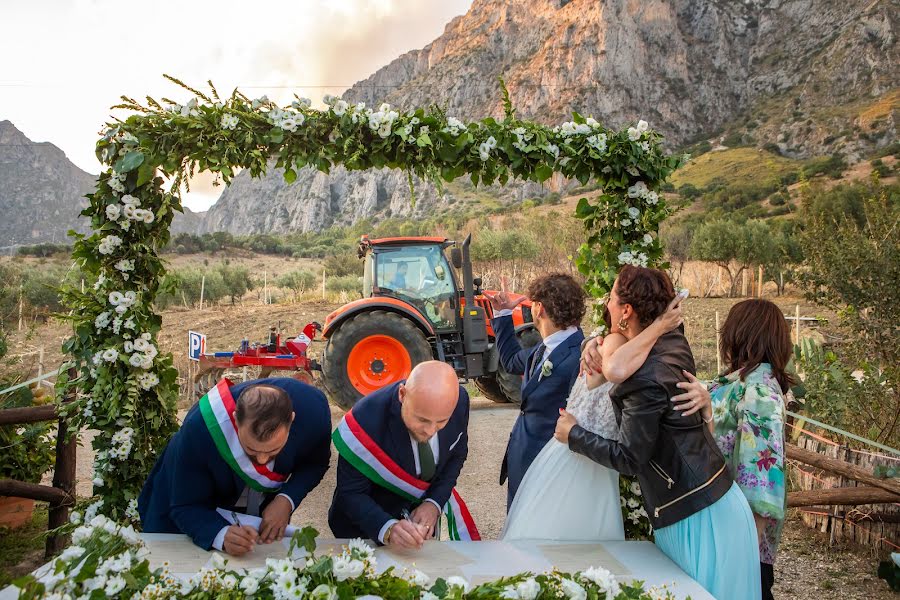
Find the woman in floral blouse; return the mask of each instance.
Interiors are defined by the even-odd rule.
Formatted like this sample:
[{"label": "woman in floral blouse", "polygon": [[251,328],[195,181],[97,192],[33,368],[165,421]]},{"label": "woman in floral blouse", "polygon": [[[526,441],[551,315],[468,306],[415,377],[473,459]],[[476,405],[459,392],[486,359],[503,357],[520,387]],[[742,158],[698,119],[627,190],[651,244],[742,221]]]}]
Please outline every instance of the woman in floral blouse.
[{"label": "woman in floral blouse", "polygon": [[732,307],[721,331],[721,354],[728,373],[717,380],[711,390],[713,417],[711,427],[717,443],[724,455],[734,479],[744,493],[754,514],[759,542],[763,599],[773,598],[771,589],[774,582],[773,566],[785,516],[786,501],[784,445],[785,394],[793,381],[785,369],[792,353],[790,331],[782,312],[775,304],[764,300],[753,299],[740,302]]}]

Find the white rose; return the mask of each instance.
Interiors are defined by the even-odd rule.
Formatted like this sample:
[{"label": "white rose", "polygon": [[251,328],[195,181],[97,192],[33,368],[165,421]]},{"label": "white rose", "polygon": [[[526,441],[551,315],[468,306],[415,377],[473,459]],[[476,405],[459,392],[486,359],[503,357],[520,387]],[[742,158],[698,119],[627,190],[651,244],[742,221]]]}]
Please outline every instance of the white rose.
[{"label": "white rose", "polygon": [[231,590],[237,588],[238,584],[237,578],[231,574],[226,574],[221,580],[222,585],[227,589]]},{"label": "white rose", "polygon": [[334,113],[338,116],[342,116],[346,112],[350,105],[344,100],[339,100],[334,104],[333,109]]},{"label": "white rose", "polygon": [[78,511],[73,511],[70,515],[70,523],[77,525],[81,523],[82,517],[81,513]]},{"label": "white rose", "polygon": [[247,576],[243,579],[240,584],[241,590],[247,595],[251,595],[255,594],[259,587],[259,582],[256,578]]},{"label": "white rose", "polygon": [[535,600],[541,591],[541,586],[535,579],[530,578],[516,585],[516,591],[520,600]]},{"label": "white rose", "polygon": [[644,120],[639,120],[636,129],[642,133],[648,131],[649,127],[648,123]]},{"label": "white rose", "polygon": [[568,579],[560,579],[560,586],[567,597],[571,600],[586,600],[587,596],[586,590],[580,584]]},{"label": "white rose", "polygon": [[122,196],[121,201],[125,206],[130,205],[134,207],[138,207],[142,204],[138,198],[128,194]]},{"label": "white rose", "polygon": [[59,559],[65,562],[69,561],[72,559],[77,558],[81,556],[85,553],[85,548],[77,545],[73,545],[68,547],[63,551],[59,557]]},{"label": "white rose", "polygon": [[627,129],[627,134],[630,141],[638,141],[641,137],[642,133],[634,127],[631,127]]},{"label": "white rose", "polygon": [[649,245],[653,243],[653,237],[649,234],[644,234],[643,239],[643,245]]},{"label": "white rose", "polygon": [[321,584],[310,592],[311,597],[317,600],[336,600],[338,596],[336,588],[332,587],[327,584]]},{"label": "white rose", "polygon": [[114,596],[126,587],[126,582],[124,578],[118,575],[109,579],[105,587],[105,591],[108,596]]},{"label": "white rose", "polygon": [[119,218],[121,210],[119,206],[115,204],[111,204],[106,207],[106,215],[109,220],[115,221]]},{"label": "white rose", "polygon": [[103,352],[102,357],[103,360],[111,363],[116,361],[118,357],[118,351],[113,348],[108,348]]},{"label": "white rose", "polygon": [[629,215],[633,220],[637,220],[638,219],[640,215],[640,211],[638,208],[634,207],[629,207],[628,211]]},{"label": "white rose", "polygon": [[620,593],[621,589],[614,575],[609,571],[600,567],[591,567],[582,573],[582,577],[598,585],[606,594],[608,598],[614,598]]},{"label": "white rose", "polygon": [[217,552],[213,552],[210,561],[210,565],[212,569],[221,570],[225,569],[226,564],[226,560],[221,554]]}]

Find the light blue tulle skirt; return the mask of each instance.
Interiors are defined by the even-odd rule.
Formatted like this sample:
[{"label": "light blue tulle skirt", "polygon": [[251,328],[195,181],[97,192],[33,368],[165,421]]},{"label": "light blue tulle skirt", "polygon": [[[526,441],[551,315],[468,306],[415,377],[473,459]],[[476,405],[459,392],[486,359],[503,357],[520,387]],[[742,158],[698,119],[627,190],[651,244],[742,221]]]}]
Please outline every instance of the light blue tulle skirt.
[{"label": "light blue tulle skirt", "polygon": [[654,531],[656,546],[716,598],[720,600],[761,600],[761,590],[759,553],[755,522],[747,501],[737,484],[733,484],[729,491],[712,505],[672,525]]}]

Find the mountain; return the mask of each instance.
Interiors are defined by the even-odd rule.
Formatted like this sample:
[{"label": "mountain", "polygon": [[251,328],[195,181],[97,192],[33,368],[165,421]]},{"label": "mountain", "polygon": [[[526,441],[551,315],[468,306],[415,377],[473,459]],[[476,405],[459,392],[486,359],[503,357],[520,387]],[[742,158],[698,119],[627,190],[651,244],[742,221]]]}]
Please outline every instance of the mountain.
[{"label": "mountain", "polygon": [[[838,153],[853,163],[896,140],[900,98],[900,57],[897,40],[900,0],[475,0],[467,13],[448,22],[443,34],[426,47],[406,53],[345,92],[344,99],[375,106],[384,100],[402,109],[437,104],[458,118],[473,119],[502,115],[498,78],[503,76],[519,116],[552,125],[568,119],[573,111],[592,116],[615,128],[642,118],[665,134],[672,149],[707,139],[713,144],[758,146],[791,159]],[[306,231],[373,218],[421,216],[445,209],[455,198],[441,198],[427,185],[417,184],[417,204],[411,205],[404,173],[350,173],[338,168],[329,176],[306,169],[294,184],[286,185],[276,169],[259,181],[241,173],[204,217],[198,232],[225,229],[234,233]],[[506,188],[495,193],[507,202],[537,195],[532,188],[525,192]]]},{"label": "mountain", "polygon": [[0,222],[0,247],[47,242],[68,243],[67,230],[74,228],[83,232],[89,224],[78,215],[88,205],[84,195],[93,191],[97,177],[81,170],[68,160],[62,150],[50,143],[37,143],[30,140],[7,119],[0,122],[0,213],[4,214]]}]

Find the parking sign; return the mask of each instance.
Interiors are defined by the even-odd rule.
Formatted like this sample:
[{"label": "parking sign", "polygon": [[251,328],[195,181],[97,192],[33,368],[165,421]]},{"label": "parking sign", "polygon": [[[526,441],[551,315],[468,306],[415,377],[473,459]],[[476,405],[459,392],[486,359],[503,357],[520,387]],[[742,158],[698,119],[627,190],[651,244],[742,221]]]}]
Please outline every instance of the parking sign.
[{"label": "parking sign", "polygon": [[205,353],[206,347],[206,336],[201,333],[193,331],[189,331],[189,359],[195,361],[199,361],[201,355]]}]

